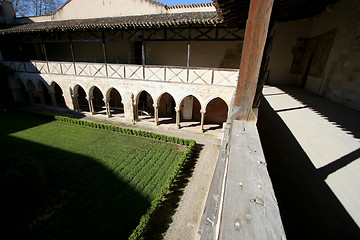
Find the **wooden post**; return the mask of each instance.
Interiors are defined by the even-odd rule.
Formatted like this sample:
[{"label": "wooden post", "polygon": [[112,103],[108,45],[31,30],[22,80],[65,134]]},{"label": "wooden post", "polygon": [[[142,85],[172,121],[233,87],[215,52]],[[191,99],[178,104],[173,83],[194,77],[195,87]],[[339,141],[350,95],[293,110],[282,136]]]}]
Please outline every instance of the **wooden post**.
[{"label": "wooden post", "polygon": [[70,31],[69,34],[69,39],[70,47],[72,58],[74,69],[74,74],[77,75],[76,72],[75,60],[75,56],[73,46],[71,35]]},{"label": "wooden post", "polygon": [[48,60],[46,49],[46,48],[42,37],[41,42],[41,47],[44,53],[45,59],[47,65],[48,71],[49,74],[50,72],[50,70]]},{"label": "wooden post", "polygon": [[143,80],[145,80],[145,70],[146,58],[146,54],[145,50],[146,51],[145,47],[144,34],[142,30],[142,38],[143,36],[142,43],[142,57],[143,73]]},{"label": "wooden post", "polygon": [[189,82],[190,66],[191,56],[190,58],[191,54],[191,30],[189,27],[189,36],[188,40],[187,55],[187,82]]},{"label": "wooden post", "polygon": [[255,95],[260,68],[265,44],[268,31],[268,28],[274,0],[251,0],[250,5],[248,18],[245,32],[244,43],[241,60],[239,77],[238,82],[235,99],[235,111],[233,118],[237,120],[255,120],[255,116],[252,112],[252,107]]},{"label": "wooden post", "polygon": [[106,47],[105,38],[104,31],[102,31],[102,45],[103,49],[104,61],[106,73],[106,77],[108,77],[108,73],[107,62],[107,54]]}]

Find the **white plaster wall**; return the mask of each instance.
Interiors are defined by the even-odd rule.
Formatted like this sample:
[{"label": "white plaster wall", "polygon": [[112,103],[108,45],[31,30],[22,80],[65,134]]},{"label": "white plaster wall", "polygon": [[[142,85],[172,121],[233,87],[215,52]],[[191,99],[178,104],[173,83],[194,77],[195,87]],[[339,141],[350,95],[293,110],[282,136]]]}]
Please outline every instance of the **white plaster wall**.
[{"label": "white plaster wall", "polygon": [[360,22],[360,1],[343,0],[336,3],[330,11],[326,11],[318,16],[312,27],[311,36],[316,36],[334,29],[337,29],[336,37],[332,46],[326,66],[323,78],[311,78],[307,80],[306,89],[324,96],[345,105],[355,109],[360,110]]},{"label": "white plaster wall", "polygon": [[187,66],[187,41],[181,41],[165,42],[161,41],[157,42],[146,42],[146,64],[152,65],[156,65],[179,66]]},{"label": "white plaster wall", "polygon": [[191,67],[213,67],[217,68],[220,67],[222,62],[226,56],[226,52],[231,51],[235,53],[231,56],[231,59],[226,59],[233,62],[232,68],[239,68],[240,64],[241,49],[242,41],[213,41],[209,42],[203,41],[192,41],[191,44]]},{"label": "white plaster wall", "polygon": [[291,52],[292,48],[296,45],[297,38],[305,37],[309,37],[311,30],[312,24],[312,20],[308,19],[303,20],[281,23],[278,24],[276,30],[273,44],[270,56],[270,60],[268,69],[269,71],[269,77],[268,84],[274,85],[278,85],[282,84],[287,85],[296,85],[299,83],[300,75],[295,75],[289,74],[289,73],[293,58],[293,54]]},{"label": "white plaster wall", "polygon": [[187,120],[191,120],[192,118],[193,106],[193,102],[194,98],[192,97],[186,97],[183,102],[183,106],[182,111],[183,119]]},{"label": "white plaster wall", "polygon": [[144,0],[72,0],[66,4],[56,12],[53,16],[53,20],[83,19],[91,18],[110,17],[123,16],[136,15],[155,14],[164,13],[166,10],[164,5],[158,4],[150,1]]}]

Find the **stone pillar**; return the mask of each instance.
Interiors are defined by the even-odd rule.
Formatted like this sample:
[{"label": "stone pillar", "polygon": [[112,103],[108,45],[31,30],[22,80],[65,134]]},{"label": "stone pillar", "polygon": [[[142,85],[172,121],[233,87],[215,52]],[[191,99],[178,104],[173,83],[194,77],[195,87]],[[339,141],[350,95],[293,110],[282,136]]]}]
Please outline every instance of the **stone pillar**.
[{"label": "stone pillar", "polygon": [[104,100],[106,108],[106,113],[108,117],[108,118],[112,117],[110,109],[110,98],[108,98]]},{"label": "stone pillar", "polygon": [[136,101],[133,101],[134,116],[134,122],[135,122],[139,120],[138,117],[138,103],[137,105]]},{"label": "stone pillar", "polygon": [[89,104],[89,110],[92,115],[95,115],[97,113],[94,111],[93,102],[93,98],[95,97],[92,96],[87,99]]},{"label": "stone pillar", "polygon": [[158,122],[158,108],[157,104],[153,104],[154,110],[155,125],[156,127],[159,123]]},{"label": "stone pillar", "polygon": [[57,108],[58,106],[56,101],[55,92],[48,92],[50,93],[53,106]]},{"label": "stone pillar", "polygon": [[11,88],[11,90],[14,101],[19,102],[23,102],[24,100],[24,99],[21,92],[21,88]]},{"label": "stone pillar", "polygon": [[44,96],[43,90],[39,90],[39,95],[41,102],[42,105],[46,105],[45,101]]},{"label": "stone pillar", "polygon": [[75,111],[80,112],[81,110],[79,105],[78,96],[80,95],[76,94],[73,94],[74,108]]},{"label": "stone pillar", "polygon": [[33,94],[31,90],[27,90],[28,96],[29,94],[30,104],[35,104],[35,100]]},{"label": "stone pillar", "polygon": [[175,107],[176,115],[176,126],[179,130],[180,128],[180,108],[179,107]]},{"label": "stone pillar", "polygon": [[203,134],[204,131],[204,127],[203,129],[204,123],[204,122],[206,110],[201,109],[203,110],[199,111],[201,112],[201,119],[200,126],[200,130]]}]

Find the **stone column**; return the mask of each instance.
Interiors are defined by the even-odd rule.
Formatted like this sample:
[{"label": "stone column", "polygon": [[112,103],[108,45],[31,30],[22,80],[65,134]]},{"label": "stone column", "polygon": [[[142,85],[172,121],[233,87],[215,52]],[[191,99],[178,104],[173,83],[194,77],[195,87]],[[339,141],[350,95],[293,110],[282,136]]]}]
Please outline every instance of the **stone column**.
[{"label": "stone column", "polygon": [[104,100],[106,108],[106,113],[108,117],[108,118],[112,117],[110,109],[110,98],[108,98]]},{"label": "stone column", "polygon": [[73,94],[74,108],[76,109],[73,109],[77,112],[80,112],[81,110],[79,105],[78,96],[80,95],[76,94]]},{"label": "stone column", "polygon": [[176,115],[176,126],[179,130],[180,128],[180,108],[179,107],[175,107]]},{"label": "stone column", "polygon": [[89,104],[89,110],[92,115],[95,115],[97,113],[94,111],[93,102],[93,98],[95,97],[92,96],[87,99]]},{"label": "stone column", "polygon": [[201,109],[203,110],[200,111],[201,115],[200,130],[203,134],[204,130],[204,127],[203,129],[204,123],[204,122],[206,110]]},{"label": "stone column", "polygon": [[51,91],[48,93],[50,93],[53,106],[56,108],[58,107],[56,100],[55,94],[56,93]]},{"label": "stone column", "polygon": [[139,120],[138,117],[138,103],[137,105],[136,101],[133,101],[134,116],[134,122],[135,122]]},{"label": "stone column", "polygon": [[158,108],[157,104],[153,104],[154,110],[155,125],[156,126],[159,124],[158,119]]},{"label": "stone column", "polygon": [[45,101],[44,96],[43,90],[39,90],[39,95],[41,102],[42,105],[46,105]]}]

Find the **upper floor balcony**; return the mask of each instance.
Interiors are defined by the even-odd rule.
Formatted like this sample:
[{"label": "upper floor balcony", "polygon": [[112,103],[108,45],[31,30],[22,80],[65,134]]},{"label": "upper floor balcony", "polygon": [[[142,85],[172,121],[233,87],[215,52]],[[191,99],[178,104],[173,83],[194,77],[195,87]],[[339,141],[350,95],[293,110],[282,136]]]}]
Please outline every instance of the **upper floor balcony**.
[{"label": "upper floor balcony", "polygon": [[220,86],[236,86],[238,75],[238,69],[218,68],[192,67],[171,66],[153,65],[120,64],[112,63],[77,62],[47,61],[41,61],[35,60],[33,61],[1,61],[1,63],[17,72],[24,72],[28,73],[66,75],[79,76],[98,78],[110,78],[132,80],[169,82],[191,84],[213,85]]}]

